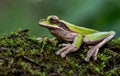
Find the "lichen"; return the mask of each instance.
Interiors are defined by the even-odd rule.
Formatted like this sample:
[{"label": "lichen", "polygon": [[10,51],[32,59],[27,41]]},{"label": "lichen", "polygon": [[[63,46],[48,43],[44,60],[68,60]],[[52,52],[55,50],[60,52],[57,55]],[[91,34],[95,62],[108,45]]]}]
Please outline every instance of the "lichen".
[{"label": "lichen", "polygon": [[35,37],[30,37],[28,34],[28,30],[19,30],[21,31],[11,33],[10,35],[4,35],[4,36],[0,38],[0,76],[37,76],[35,75],[42,76],[47,76],[51,75],[66,76],[70,75],[83,76],[91,76],[89,75],[99,76],[103,75],[104,76],[110,76],[114,75],[115,76],[119,76],[120,74],[120,38],[116,39],[111,41],[101,48],[98,54],[98,58],[97,61],[92,61],[92,58],[90,62],[85,62],[84,58],[86,57],[86,54],[89,49],[87,45],[85,44],[83,44],[79,50],[75,52],[68,54],[66,58],[61,58],[60,56],[56,56],[55,53],[59,48],[59,46],[58,48],[59,42],[55,41],[50,41],[47,37],[43,38],[41,38],[41,41],[37,41]]}]

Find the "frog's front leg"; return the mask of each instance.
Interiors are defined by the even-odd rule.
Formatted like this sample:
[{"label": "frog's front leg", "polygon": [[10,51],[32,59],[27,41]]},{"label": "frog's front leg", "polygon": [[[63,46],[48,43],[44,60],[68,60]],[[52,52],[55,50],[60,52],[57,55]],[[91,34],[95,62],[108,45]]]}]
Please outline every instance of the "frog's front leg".
[{"label": "frog's front leg", "polygon": [[99,50],[99,48],[100,48],[106,43],[112,39],[115,35],[115,32],[113,31],[109,32],[104,32],[94,33],[85,37],[83,40],[85,43],[90,44],[96,44],[94,47],[93,45],[89,51],[88,50],[87,57],[86,56],[85,61],[87,61],[87,63],[90,59],[92,55],[94,58],[94,60],[97,60],[97,54]]},{"label": "frog's front leg", "polygon": [[82,42],[82,35],[78,34],[74,39],[72,44],[68,43],[70,44],[62,44],[64,47],[54,53],[57,55],[59,55],[60,54],[63,59],[68,53],[73,52],[78,50]]}]

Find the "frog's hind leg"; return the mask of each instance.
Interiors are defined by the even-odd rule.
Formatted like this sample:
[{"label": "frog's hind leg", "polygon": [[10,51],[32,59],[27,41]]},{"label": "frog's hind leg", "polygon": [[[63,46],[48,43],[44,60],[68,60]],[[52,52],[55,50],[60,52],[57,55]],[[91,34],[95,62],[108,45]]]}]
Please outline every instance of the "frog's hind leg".
[{"label": "frog's hind leg", "polygon": [[[85,61],[89,62],[89,61],[92,55],[93,56],[94,60],[97,60],[97,54],[99,50],[99,48],[100,48],[106,43],[112,39],[115,35],[115,33],[116,32],[112,31],[108,33],[110,34],[106,37],[102,39],[104,40],[102,40],[100,41],[87,52],[87,58],[86,56]],[[92,43],[92,42],[91,41],[91,43]],[[93,44],[94,44],[94,43],[93,42]]]}]

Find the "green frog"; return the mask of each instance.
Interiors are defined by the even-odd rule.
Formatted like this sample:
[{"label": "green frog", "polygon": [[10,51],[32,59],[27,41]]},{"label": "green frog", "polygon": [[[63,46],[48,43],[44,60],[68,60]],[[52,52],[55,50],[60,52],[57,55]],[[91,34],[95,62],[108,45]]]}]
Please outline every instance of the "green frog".
[{"label": "green frog", "polygon": [[97,54],[100,48],[114,37],[116,33],[114,31],[102,32],[96,30],[83,27],[77,26],[73,24],[67,22],[63,20],[60,20],[57,16],[53,15],[49,16],[48,15],[47,19],[41,19],[39,22],[40,26],[42,26],[48,29],[55,38],[59,40],[64,40],[68,42],[67,44],[61,44],[61,46],[64,46],[62,48],[55,52],[56,55],[60,55],[62,58],[66,57],[66,55],[72,52],[74,52],[78,50],[83,42],[89,45],[90,50],[87,53],[85,60],[87,62],[89,62],[91,57],[93,57],[93,60],[96,61],[97,59]]}]

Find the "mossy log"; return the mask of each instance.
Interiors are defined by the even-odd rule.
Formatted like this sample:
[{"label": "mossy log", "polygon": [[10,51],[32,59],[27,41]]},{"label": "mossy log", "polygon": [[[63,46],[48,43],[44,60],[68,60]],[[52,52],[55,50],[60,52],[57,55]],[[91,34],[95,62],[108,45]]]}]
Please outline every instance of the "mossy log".
[{"label": "mossy log", "polygon": [[104,76],[120,76],[120,38],[116,39],[113,40],[109,42],[104,46],[101,48],[98,54],[98,58],[97,61],[92,61],[92,58],[90,62],[85,62],[84,58],[86,57],[86,54],[89,49],[87,45],[86,44],[82,44],[81,48],[77,51],[73,53],[68,54],[66,58],[61,58],[60,56],[56,56],[55,53],[59,48],[59,46],[58,48],[59,42],[55,41],[51,41],[47,38],[41,38],[41,41],[37,41],[35,37],[30,37],[28,34],[28,30],[20,30],[20,31],[12,33],[10,34],[12,35],[4,35],[4,36],[0,38],[0,76],[51,76],[49,75],[54,76],[52,75],[59,76],[99,76],[103,75]]}]

